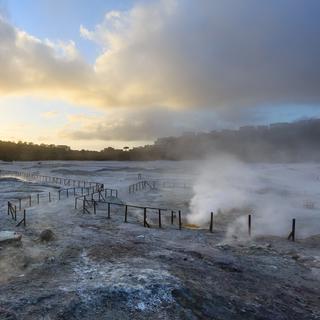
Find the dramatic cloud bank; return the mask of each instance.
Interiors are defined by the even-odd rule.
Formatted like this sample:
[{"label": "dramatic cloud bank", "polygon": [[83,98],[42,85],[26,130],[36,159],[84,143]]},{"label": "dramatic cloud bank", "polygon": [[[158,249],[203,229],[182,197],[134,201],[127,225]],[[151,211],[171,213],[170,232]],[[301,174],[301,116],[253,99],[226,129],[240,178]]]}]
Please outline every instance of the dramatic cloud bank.
[{"label": "dramatic cloud bank", "polygon": [[92,71],[81,58],[78,53],[73,42],[65,43],[53,43],[48,40],[42,41],[22,31],[16,29],[4,19],[0,17],[0,67],[1,71],[0,84],[0,92],[2,95],[11,94],[46,94],[54,97],[55,91],[66,97],[75,99],[81,96],[81,89],[88,85],[92,76]]},{"label": "dramatic cloud bank", "polygon": [[139,108],[139,110],[135,110],[131,108],[122,108],[114,112],[108,111],[104,117],[98,116],[90,117],[86,116],[76,117],[69,117],[69,124],[60,133],[60,137],[75,140],[97,140],[106,141],[110,140],[125,141],[135,141],[139,140],[148,141],[152,141],[158,138],[166,136],[175,136],[188,131],[196,131],[200,128],[204,131],[210,131],[212,127],[217,125],[214,120],[214,114],[207,112],[197,112],[192,109],[181,112],[162,107],[154,107],[152,108]]},{"label": "dramatic cloud bank", "polygon": [[319,102],[319,84],[320,70],[317,62],[320,51],[318,40],[319,23],[316,12],[320,9],[320,4],[316,1],[303,2],[295,0],[270,1],[263,3],[255,0],[241,1],[194,1],[165,1],[136,7],[125,15],[107,15],[105,21],[92,32],[83,32],[84,36],[99,41],[107,47],[105,53],[97,59],[95,69],[98,74],[106,78],[112,76],[113,91],[121,92],[118,96],[118,103],[153,104],[175,106],[195,106],[228,107],[267,104],[313,102]]},{"label": "dramatic cloud bank", "polygon": [[54,93],[73,101],[105,107],[126,106],[136,106],[196,107],[229,108],[269,104],[298,103],[320,103],[320,67],[318,60],[320,53],[319,37],[320,23],[318,17],[320,1],[274,0],[264,2],[253,0],[244,1],[230,0],[218,1],[164,0],[160,1],[146,1],[136,5],[128,12],[110,12],[105,15],[105,20],[92,31],[81,25],[80,31],[82,36],[101,45],[103,52],[92,66],[81,57],[73,42],[65,43],[54,43],[37,39],[23,31],[17,29],[4,19],[0,19],[0,91],[1,95],[25,93],[46,95]]}]

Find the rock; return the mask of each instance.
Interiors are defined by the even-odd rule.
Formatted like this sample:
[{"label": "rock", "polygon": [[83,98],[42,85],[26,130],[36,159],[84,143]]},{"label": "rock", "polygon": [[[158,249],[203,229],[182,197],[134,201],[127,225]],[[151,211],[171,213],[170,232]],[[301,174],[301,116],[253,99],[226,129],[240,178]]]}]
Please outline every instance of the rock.
[{"label": "rock", "polygon": [[16,232],[12,231],[0,231],[0,244],[15,243],[20,243],[21,241],[22,235]]},{"label": "rock", "polygon": [[240,268],[231,262],[225,261],[219,261],[215,263],[219,268],[227,272],[233,272],[240,273],[243,271]]},{"label": "rock", "polygon": [[145,304],[143,302],[139,302],[136,307],[136,309],[140,311],[144,311],[146,308]]},{"label": "rock", "polygon": [[48,263],[53,263],[55,261],[55,257],[53,256],[49,257],[46,259],[47,264]]},{"label": "rock", "polygon": [[47,230],[43,230],[40,234],[40,241],[43,242],[48,242],[54,240],[55,235],[54,234],[51,229],[45,229]]},{"label": "rock", "polygon": [[231,246],[229,244],[225,244],[224,243],[216,245],[217,248],[221,250],[227,250],[231,249]]},{"label": "rock", "polygon": [[262,251],[270,251],[271,247],[272,248],[271,244],[267,243],[268,244],[251,244],[249,248],[253,250]]},{"label": "rock", "polygon": [[0,307],[0,319],[7,320],[16,320],[18,319],[14,312],[11,311]]}]

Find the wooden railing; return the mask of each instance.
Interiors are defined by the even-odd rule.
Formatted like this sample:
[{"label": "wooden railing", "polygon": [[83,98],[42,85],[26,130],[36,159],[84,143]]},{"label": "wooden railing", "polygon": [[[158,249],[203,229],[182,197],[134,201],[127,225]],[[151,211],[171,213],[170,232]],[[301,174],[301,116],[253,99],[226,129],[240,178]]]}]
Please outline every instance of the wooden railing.
[{"label": "wooden railing", "polygon": [[90,182],[86,181],[60,177],[52,176],[40,175],[35,173],[22,171],[2,170],[0,170],[0,176],[9,177],[21,178],[25,180],[37,181],[42,183],[55,184],[66,186],[81,187],[86,188],[84,187],[89,187],[96,186],[94,187],[99,188],[103,187],[103,184],[95,182]]},{"label": "wooden railing", "polygon": [[[128,221],[128,214],[130,208],[136,209],[140,209],[143,214],[143,226],[149,228],[151,227],[151,223],[148,220],[148,212],[152,211],[157,213],[158,227],[163,228],[162,218],[164,213],[169,213],[170,216],[165,216],[170,219],[171,225],[174,225],[177,218],[177,226],[180,231],[183,227],[183,215],[181,210],[174,210],[166,208],[139,205],[126,203],[116,202],[107,201],[101,198],[97,199],[93,198],[87,198],[82,202],[82,206],[81,208],[83,213],[92,214],[96,214],[100,204],[107,204],[107,218],[110,219],[111,217],[111,211],[112,207],[124,207],[124,222],[127,223]],[[292,229],[288,237],[288,241],[289,240],[295,241],[296,229],[296,219],[292,219]],[[248,237],[252,237],[252,214],[247,215],[247,229]],[[208,229],[210,233],[213,233],[214,219],[214,213],[210,211],[209,220],[209,224]],[[185,224],[185,227],[189,227],[191,225]]]},{"label": "wooden railing", "polygon": [[[16,205],[13,205],[9,200],[8,202],[8,215],[11,215],[12,219],[16,222],[17,222],[17,209]],[[22,214],[22,218],[16,225],[17,227],[21,225],[23,223],[24,226],[26,226],[26,210],[24,209]]]},{"label": "wooden railing", "polygon": [[133,193],[138,191],[145,190],[148,188],[148,190],[156,190],[156,183],[155,181],[151,181],[143,180],[144,181],[139,181],[136,183],[129,185],[128,190],[129,194]]}]

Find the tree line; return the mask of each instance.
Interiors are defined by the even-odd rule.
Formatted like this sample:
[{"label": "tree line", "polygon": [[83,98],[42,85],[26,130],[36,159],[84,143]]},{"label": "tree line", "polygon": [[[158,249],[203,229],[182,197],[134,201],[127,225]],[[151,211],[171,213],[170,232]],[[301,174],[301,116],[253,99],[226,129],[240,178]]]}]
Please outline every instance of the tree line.
[{"label": "tree line", "polygon": [[231,154],[244,161],[257,162],[289,162],[320,161],[320,118],[289,123],[277,123],[266,126],[247,126],[234,130],[224,130],[205,133],[186,133],[178,137],[167,137],[157,139],[153,144],[126,150],[108,147],[100,151],[80,150],[72,150],[69,146],[59,145],[36,144],[32,143],[0,141],[0,159],[4,161],[80,160],[117,160],[121,161],[140,160],[174,160],[197,159],[210,155],[221,153]]}]

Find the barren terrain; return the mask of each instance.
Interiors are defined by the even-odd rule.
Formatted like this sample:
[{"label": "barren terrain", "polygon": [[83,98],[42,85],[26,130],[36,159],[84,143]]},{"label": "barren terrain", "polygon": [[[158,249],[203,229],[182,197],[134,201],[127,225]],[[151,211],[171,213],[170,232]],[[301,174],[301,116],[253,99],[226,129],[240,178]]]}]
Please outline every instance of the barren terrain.
[{"label": "barren terrain", "polygon": [[[27,226],[15,227],[15,223],[7,214],[6,201],[31,193],[56,191],[58,187],[1,177],[0,183],[2,208],[0,222],[0,230],[14,230],[22,234],[21,243],[5,243],[0,245],[0,319],[213,319],[320,319],[320,230],[320,220],[317,195],[318,190],[303,195],[306,199],[314,201],[310,213],[312,220],[311,234],[298,233],[296,242],[289,241],[281,234],[257,234],[252,237],[235,235],[227,237],[231,225],[241,212],[215,215],[212,234],[206,223],[198,228],[187,224],[186,215],[189,211],[190,200],[194,194],[193,184],[198,175],[192,163],[159,162],[115,163],[44,162],[40,163],[2,163],[0,169],[21,170],[42,174],[84,179],[103,183],[107,186],[119,189],[119,199],[112,198],[108,200],[143,205],[179,209],[183,212],[183,228],[179,230],[176,215],[172,226],[169,211],[164,211],[162,229],[158,228],[157,212],[148,213],[149,228],[143,228],[143,213],[137,209],[129,212],[128,223],[124,223],[124,212],[122,207],[111,209],[111,219],[107,218],[105,204],[98,205],[97,214],[85,214],[75,209],[73,197],[49,203],[44,202],[27,209]],[[317,179],[317,165],[283,167],[288,182],[291,172]],[[157,188],[153,190],[147,189],[128,194],[128,186],[136,182],[139,172],[145,179],[157,182]],[[41,240],[41,232],[49,229],[55,234],[47,241]],[[268,173],[280,170],[276,165],[270,165]]]}]

